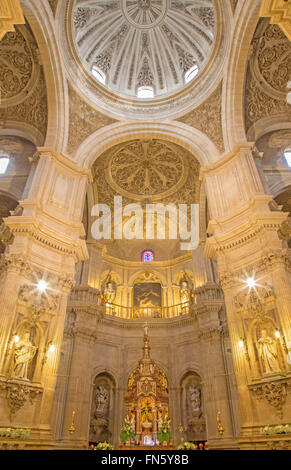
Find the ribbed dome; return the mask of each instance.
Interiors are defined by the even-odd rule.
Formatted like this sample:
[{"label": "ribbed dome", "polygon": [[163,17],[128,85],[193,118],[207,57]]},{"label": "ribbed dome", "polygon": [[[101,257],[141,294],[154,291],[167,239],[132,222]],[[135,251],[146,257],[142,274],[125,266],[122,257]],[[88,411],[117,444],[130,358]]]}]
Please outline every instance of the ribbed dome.
[{"label": "ribbed dome", "polygon": [[76,46],[81,59],[91,73],[93,66],[105,77],[105,86],[112,90],[136,97],[139,87],[153,87],[154,97],[174,91],[185,84],[185,73],[196,65],[200,71],[210,54],[214,37],[215,13],[212,0],[107,0],[77,0],[74,9],[74,26]]}]

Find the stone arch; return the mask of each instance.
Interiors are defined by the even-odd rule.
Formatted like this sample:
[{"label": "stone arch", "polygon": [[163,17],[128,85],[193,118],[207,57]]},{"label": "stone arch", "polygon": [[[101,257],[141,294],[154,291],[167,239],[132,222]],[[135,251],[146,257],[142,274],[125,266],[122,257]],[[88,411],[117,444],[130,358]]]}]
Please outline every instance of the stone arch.
[{"label": "stone arch", "polygon": [[85,140],[76,151],[73,157],[76,163],[80,166],[86,168],[91,168],[97,158],[108,149],[120,143],[139,138],[157,138],[175,143],[189,151],[195,156],[202,166],[208,166],[219,158],[219,153],[213,142],[204,134],[200,131],[180,122],[174,121],[170,123],[135,123],[131,122],[121,123],[116,123],[105,127],[97,131]]},{"label": "stone arch", "polygon": [[48,115],[47,132],[45,140],[45,146],[53,147],[60,152],[64,151],[66,139],[66,124],[68,120],[68,99],[67,88],[57,44],[54,21],[51,12],[50,5],[36,0],[29,1],[25,0],[22,3],[24,15],[28,22],[32,30],[38,45],[40,51],[45,78],[48,104]]},{"label": "stone arch", "polygon": [[224,129],[224,139],[226,152],[230,152],[237,143],[247,141],[244,122],[244,89],[247,66],[249,48],[259,19],[260,0],[249,0],[237,5],[237,10],[236,14],[238,19],[231,47],[229,63],[226,72],[226,76],[223,87],[222,100],[222,120],[225,124]]}]

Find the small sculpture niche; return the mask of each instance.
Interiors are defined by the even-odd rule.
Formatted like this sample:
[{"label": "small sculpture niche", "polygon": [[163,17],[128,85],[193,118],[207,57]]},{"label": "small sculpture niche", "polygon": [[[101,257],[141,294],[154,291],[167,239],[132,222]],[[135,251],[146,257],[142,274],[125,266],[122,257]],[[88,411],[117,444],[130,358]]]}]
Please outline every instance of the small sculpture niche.
[{"label": "small sculpture niche", "polygon": [[257,325],[256,330],[256,338],[255,345],[260,368],[262,375],[267,375],[279,373],[282,368],[282,355],[281,346],[279,340],[275,335],[276,330],[273,325],[267,324],[269,325]]},{"label": "small sculpture niche", "polygon": [[190,441],[205,440],[206,438],[206,428],[205,419],[203,411],[202,399],[201,380],[197,374],[193,373],[188,373],[181,382],[181,398],[183,426],[185,430],[185,438]]},{"label": "small sculpture niche", "polygon": [[14,336],[11,347],[11,355],[10,376],[13,378],[29,381],[32,380],[35,368],[36,362],[37,357],[36,356],[38,348],[32,338],[33,334],[32,330],[27,329],[23,330]]},{"label": "small sculpture niche", "polygon": [[110,441],[112,434],[112,428],[113,424],[112,419],[113,415],[114,389],[114,383],[113,378],[106,374],[101,374],[96,377],[94,384],[91,413],[90,430],[89,441],[95,443],[106,441]]},{"label": "small sculpture niche", "polygon": [[106,314],[114,314],[114,304],[116,297],[117,286],[115,281],[113,281],[110,274],[109,274],[105,280],[102,287],[102,295],[104,302],[106,306]]},{"label": "small sculpture niche", "polygon": [[179,291],[181,307],[181,313],[184,314],[189,313],[190,303],[191,302],[192,290],[193,287],[191,281],[186,274],[185,272],[183,276],[181,279],[179,284],[180,288]]}]

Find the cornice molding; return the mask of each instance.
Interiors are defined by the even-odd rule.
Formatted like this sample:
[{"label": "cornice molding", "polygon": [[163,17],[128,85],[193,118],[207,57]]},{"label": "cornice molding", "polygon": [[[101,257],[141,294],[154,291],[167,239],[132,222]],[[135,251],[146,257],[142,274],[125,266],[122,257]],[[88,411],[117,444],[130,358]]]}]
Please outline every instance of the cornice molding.
[{"label": "cornice molding", "polygon": [[237,158],[241,153],[246,151],[248,152],[252,150],[254,146],[255,142],[238,142],[231,151],[226,153],[217,161],[210,165],[205,167],[201,167],[200,174],[200,179],[203,180],[207,177],[211,177],[224,170],[225,166],[226,166]]},{"label": "cornice molding", "polygon": [[91,170],[86,169],[79,166],[73,161],[69,158],[56,151],[53,147],[37,147],[37,151],[38,151],[40,156],[47,156],[66,170],[68,170],[74,174],[74,176],[83,176],[87,177],[89,183],[92,183],[93,180]]},{"label": "cornice molding", "polygon": [[251,242],[258,237],[261,237],[262,232],[267,231],[278,231],[283,221],[287,218],[288,214],[280,212],[267,212],[265,213],[255,213],[244,223],[225,233],[213,236],[207,239],[204,254],[207,258],[217,258],[218,253],[223,253],[237,249],[246,244]]},{"label": "cornice molding", "polygon": [[71,256],[78,262],[89,258],[85,240],[82,240],[74,237],[68,236],[63,233],[61,233],[54,229],[50,228],[35,217],[14,217],[12,216],[4,219],[5,224],[10,228],[11,232],[14,236],[25,236],[25,235],[34,240],[38,243],[54,251],[63,254],[61,255]]}]

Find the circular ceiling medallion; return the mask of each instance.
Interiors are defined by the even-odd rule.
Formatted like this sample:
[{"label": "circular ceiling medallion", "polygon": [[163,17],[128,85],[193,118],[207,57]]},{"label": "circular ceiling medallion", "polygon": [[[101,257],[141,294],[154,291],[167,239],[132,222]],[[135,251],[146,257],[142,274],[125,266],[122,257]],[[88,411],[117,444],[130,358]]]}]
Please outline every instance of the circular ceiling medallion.
[{"label": "circular ceiling medallion", "polygon": [[122,9],[126,19],[130,24],[136,28],[141,29],[146,29],[154,27],[158,25],[163,20],[165,15],[167,11],[167,0],[122,0]]},{"label": "circular ceiling medallion", "polygon": [[156,139],[150,140],[138,140],[132,141],[124,145],[112,154],[108,167],[108,174],[110,181],[114,184],[115,189],[128,196],[141,196],[146,197],[160,195],[171,192],[181,185],[181,181],[185,173],[185,166],[183,163],[183,157],[177,151],[176,147],[165,143]]}]

